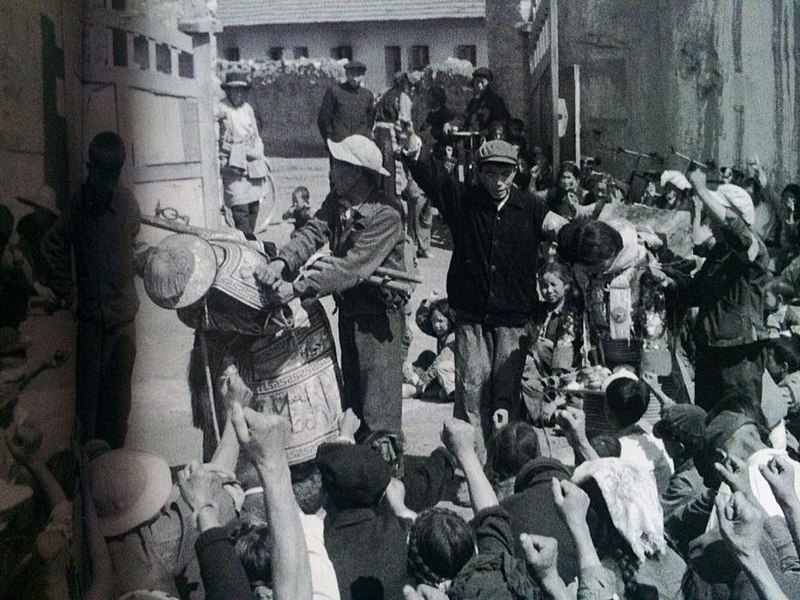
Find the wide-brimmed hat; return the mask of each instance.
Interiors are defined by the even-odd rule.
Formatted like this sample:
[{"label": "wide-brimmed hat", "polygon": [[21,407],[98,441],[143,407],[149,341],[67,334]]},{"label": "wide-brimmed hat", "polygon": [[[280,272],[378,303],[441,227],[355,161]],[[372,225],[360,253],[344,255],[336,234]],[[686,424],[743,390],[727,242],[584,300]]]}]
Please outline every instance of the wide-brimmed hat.
[{"label": "wide-brimmed hat", "polygon": [[383,167],[383,157],[381,151],[373,141],[362,135],[351,135],[339,142],[335,142],[329,139],[327,141],[328,148],[333,158],[344,162],[369,169],[384,176],[389,176],[389,172]]},{"label": "wide-brimmed hat", "polygon": [[49,186],[43,185],[38,190],[36,194],[32,196],[18,196],[17,200],[22,203],[35,208],[40,208],[48,210],[56,215],[60,215],[60,210],[57,205],[57,199],[55,191]]},{"label": "wide-brimmed hat", "polygon": [[226,73],[225,80],[221,85],[222,89],[235,88],[247,89],[251,87],[250,79],[246,73],[238,71],[231,71]]},{"label": "wide-brimmed hat", "polygon": [[91,495],[97,515],[101,533],[106,537],[114,537],[130,531],[155,517],[166,503],[172,493],[172,481],[169,467],[165,460],[159,456],[145,452],[124,448],[109,451],[89,462],[89,471],[91,486]]},{"label": "wide-brimmed hat", "polygon": [[200,237],[189,234],[176,234],[166,238],[150,251],[145,267],[143,276],[146,293],[154,303],[163,308],[172,309],[182,308],[193,304],[202,298],[212,286],[217,272],[217,263],[214,251],[210,244]]}]

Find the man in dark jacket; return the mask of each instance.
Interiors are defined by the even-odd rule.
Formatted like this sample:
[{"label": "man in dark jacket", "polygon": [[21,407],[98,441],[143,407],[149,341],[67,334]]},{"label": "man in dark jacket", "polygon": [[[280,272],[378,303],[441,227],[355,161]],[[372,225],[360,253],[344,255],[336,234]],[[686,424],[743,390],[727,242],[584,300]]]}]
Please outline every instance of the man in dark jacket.
[{"label": "man in dark jacket", "polygon": [[483,136],[488,138],[492,128],[499,126],[506,133],[510,119],[510,114],[502,97],[492,89],[493,74],[487,67],[479,67],[473,73],[472,85],[473,91],[473,97],[468,104],[465,113],[455,119],[451,124],[462,130],[467,130],[479,133]]},{"label": "man in dark jacket", "polygon": [[372,92],[363,87],[363,83],[366,67],[360,61],[351,61],[345,67],[346,80],[328,90],[325,94],[319,111],[317,123],[323,140],[328,141],[340,142],[350,135],[362,135],[371,138],[375,115],[375,100]]},{"label": "man in dark jacket", "polygon": [[89,147],[88,177],[75,201],[64,210],[42,241],[42,251],[50,271],[46,284],[58,299],[67,304],[72,293],[72,266],[74,257],[77,291],[76,411],[81,425],[82,442],[97,438],[105,439],[113,449],[124,446],[132,398],[131,377],[136,355],[135,317],[139,306],[134,280],[134,243],[140,227],[139,207],[133,194],[118,183],[126,152],[122,139],[114,132],[103,132],[94,137]]},{"label": "man in dark jacket", "polygon": [[404,153],[413,176],[438,209],[453,233],[453,253],[447,277],[447,295],[457,315],[455,360],[456,380],[454,415],[481,428],[483,436],[478,436],[479,457],[485,459],[484,441],[493,433],[493,419],[498,427],[520,416],[520,383],[529,341],[526,326],[538,309],[536,276],[539,259],[539,244],[545,232],[552,235],[566,222],[552,212],[541,202],[513,186],[517,156],[515,146],[500,140],[488,141],[478,151],[478,169],[479,185],[462,185],[432,156],[420,159],[421,141],[414,137]]},{"label": "man in dark jacket", "polygon": [[[383,430],[397,434],[401,432],[405,316],[404,307],[408,297],[366,282],[378,267],[406,270],[405,240],[400,206],[395,198],[378,189],[378,175],[386,175],[380,151],[372,141],[357,134],[339,142],[327,141],[333,159],[330,178],[332,190],[309,223],[294,233],[291,241],[279,251],[278,258],[254,274],[260,282],[270,288],[280,303],[293,297],[308,298],[333,294],[339,310],[339,338],[344,386],[344,409],[351,408],[362,421],[362,433]],[[328,242],[333,255],[322,258],[301,271],[305,262]]]}]

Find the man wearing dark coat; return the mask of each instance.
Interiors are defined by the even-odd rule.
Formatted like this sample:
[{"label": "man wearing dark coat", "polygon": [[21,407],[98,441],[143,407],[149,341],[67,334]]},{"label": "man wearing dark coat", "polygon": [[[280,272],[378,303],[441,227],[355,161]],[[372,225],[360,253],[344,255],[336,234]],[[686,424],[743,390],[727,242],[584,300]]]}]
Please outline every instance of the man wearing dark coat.
[{"label": "man wearing dark coat", "polygon": [[318,116],[317,124],[324,141],[340,142],[351,135],[362,135],[371,139],[375,116],[375,100],[372,92],[363,87],[364,76],[366,69],[365,65],[358,61],[351,61],[345,67],[346,80],[328,90],[325,94]]}]

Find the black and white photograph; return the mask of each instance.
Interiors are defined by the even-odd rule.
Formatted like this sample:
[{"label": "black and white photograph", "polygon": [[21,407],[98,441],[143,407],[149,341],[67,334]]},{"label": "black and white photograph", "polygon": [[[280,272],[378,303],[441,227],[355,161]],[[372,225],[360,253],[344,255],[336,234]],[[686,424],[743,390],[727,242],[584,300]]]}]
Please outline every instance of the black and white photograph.
[{"label": "black and white photograph", "polygon": [[795,600],[800,598],[800,0],[0,0],[0,600]]}]

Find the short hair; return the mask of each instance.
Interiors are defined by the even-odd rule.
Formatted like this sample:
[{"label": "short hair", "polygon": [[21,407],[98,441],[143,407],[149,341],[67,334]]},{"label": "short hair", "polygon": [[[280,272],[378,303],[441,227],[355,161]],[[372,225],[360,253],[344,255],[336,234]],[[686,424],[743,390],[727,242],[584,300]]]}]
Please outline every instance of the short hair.
[{"label": "short hair", "polygon": [[539,279],[543,278],[545,274],[555,274],[566,286],[570,286],[572,281],[572,270],[570,266],[559,260],[548,260],[540,269],[537,274],[537,278]]},{"label": "short hair", "polygon": [[536,430],[533,425],[522,421],[517,421],[506,425],[494,433],[489,440],[487,451],[487,464],[494,474],[500,479],[516,476],[526,463],[540,455],[539,442]]},{"label": "short hair", "polygon": [[126,156],[125,144],[119,135],[110,131],[106,131],[98,134],[91,140],[88,151],[89,163],[90,168],[97,168],[113,172],[121,169],[124,163]]},{"label": "short hair", "polygon": [[446,105],[447,101],[447,94],[444,88],[440,86],[432,86],[428,91],[429,97],[434,100],[442,106]]},{"label": "short hair", "polygon": [[290,467],[292,487],[296,500],[304,514],[314,514],[323,506],[322,493],[321,495],[322,485],[321,475],[315,461],[311,460]]},{"label": "short hair", "polygon": [[294,189],[292,193],[292,197],[299,195],[303,199],[307,201],[310,199],[310,193],[308,189],[304,186],[299,186]]},{"label": "short hair", "polygon": [[770,340],[768,347],[776,361],[780,364],[786,363],[789,372],[794,372],[800,370],[800,346],[796,337],[787,338],[779,337]]},{"label": "short hair", "polygon": [[581,172],[580,171],[580,167],[575,162],[571,161],[565,161],[561,163],[558,174],[558,180],[566,172],[572,173],[576,179],[580,179]]},{"label": "short hair", "polygon": [[615,256],[623,247],[623,242],[621,234],[605,222],[594,220],[571,221],[562,227],[558,234],[558,254],[569,263],[579,263],[591,266],[598,265]]},{"label": "short hair", "polygon": [[407,563],[408,573],[418,581],[430,585],[436,586],[443,581],[455,578],[465,565],[475,554],[475,543],[470,526],[462,517],[449,509],[434,507],[420,512],[409,533]]},{"label": "short hair", "polygon": [[636,423],[644,414],[649,406],[650,398],[650,390],[644,382],[628,378],[619,378],[611,382],[606,389],[606,405],[609,411],[619,420],[623,427]]},{"label": "short hair", "polygon": [[258,583],[271,587],[272,581],[272,571],[271,560],[273,549],[273,540],[269,530],[269,525],[265,522],[248,523],[244,522],[232,531],[232,537],[235,543],[234,548],[236,554],[240,561],[251,584]]}]

